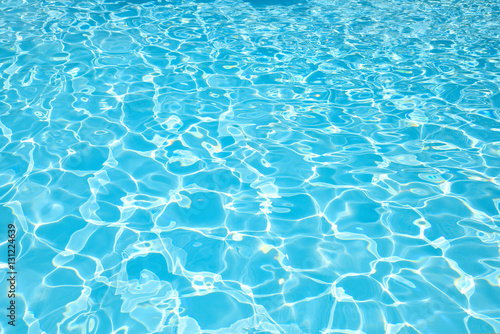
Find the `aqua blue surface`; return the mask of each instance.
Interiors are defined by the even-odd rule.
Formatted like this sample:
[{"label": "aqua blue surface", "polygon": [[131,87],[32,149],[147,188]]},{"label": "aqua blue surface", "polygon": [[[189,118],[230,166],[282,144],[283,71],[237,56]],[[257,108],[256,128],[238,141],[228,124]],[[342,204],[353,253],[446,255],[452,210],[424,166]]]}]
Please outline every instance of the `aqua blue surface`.
[{"label": "aqua blue surface", "polygon": [[[1,333],[184,333],[286,333],[401,333],[500,333],[500,3],[483,0],[279,1],[245,0],[186,1],[15,1],[0,3],[0,215],[2,223],[14,222],[18,230],[17,327],[9,327],[2,312]],[[6,291],[5,237],[0,243],[1,290]],[[2,310],[7,301],[2,291]]]}]

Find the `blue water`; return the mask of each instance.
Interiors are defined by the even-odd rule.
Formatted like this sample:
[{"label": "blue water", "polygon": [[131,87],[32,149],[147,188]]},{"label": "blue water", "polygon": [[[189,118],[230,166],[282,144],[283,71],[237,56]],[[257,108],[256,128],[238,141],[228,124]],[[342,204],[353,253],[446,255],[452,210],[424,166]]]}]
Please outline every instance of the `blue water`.
[{"label": "blue water", "polygon": [[[237,0],[193,1],[75,1],[6,0],[0,3],[0,203],[1,333],[96,333],[101,334],[173,333],[273,333],[392,333],[500,333],[500,4],[493,0],[394,1],[312,0],[290,1]],[[17,327],[7,325],[6,224],[17,224]]]}]

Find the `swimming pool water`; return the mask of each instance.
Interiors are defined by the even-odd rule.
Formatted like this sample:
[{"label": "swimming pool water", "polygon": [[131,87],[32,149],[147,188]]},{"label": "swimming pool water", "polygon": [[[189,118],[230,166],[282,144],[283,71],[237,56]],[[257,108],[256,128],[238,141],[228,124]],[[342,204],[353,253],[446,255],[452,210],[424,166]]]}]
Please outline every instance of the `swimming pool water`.
[{"label": "swimming pool water", "polygon": [[[370,333],[500,333],[500,3],[486,0],[400,1],[309,0],[295,1],[226,0],[204,1],[53,1],[13,0],[0,3],[0,215],[4,237],[7,223],[17,224],[17,324],[13,329],[2,312],[1,333],[185,333]],[[2,310],[6,310],[7,263],[1,259]],[[1,239],[2,256],[7,253],[6,237]]]}]

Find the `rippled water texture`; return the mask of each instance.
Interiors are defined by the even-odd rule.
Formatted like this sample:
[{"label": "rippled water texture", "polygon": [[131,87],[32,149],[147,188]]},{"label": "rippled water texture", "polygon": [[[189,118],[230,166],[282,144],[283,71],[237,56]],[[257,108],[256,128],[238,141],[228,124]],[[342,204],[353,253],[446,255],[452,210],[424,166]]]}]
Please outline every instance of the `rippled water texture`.
[{"label": "rippled water texture", "polygon": [[[497,1],[388,1],[225,1],[28,1],[2,1],[0,5],[0,179],[1,224],[14,221],[18,228],[18,322],[15,333],[67,333],[229,333],[500,333],[500,122],[500,7]],[[6,268],[2,263],[2,291],[6,291]],[[8,252],[3,238],[2,257]]]}]

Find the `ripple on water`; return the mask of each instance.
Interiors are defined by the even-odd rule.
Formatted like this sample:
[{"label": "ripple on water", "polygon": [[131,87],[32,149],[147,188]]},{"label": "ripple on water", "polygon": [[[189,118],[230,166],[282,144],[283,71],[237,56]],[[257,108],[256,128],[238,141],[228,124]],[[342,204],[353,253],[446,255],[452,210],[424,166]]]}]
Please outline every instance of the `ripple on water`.
[{"label": "ripple on water", "polygon": [[0,9],[10,18],[2,24],[0,115],[0,214],[18,228],[18,328],[19,332],[145,333],[404,333],[499,333],[499,211],[498,158],[500,154],[498,62],[499,9],[490,2],[460,3],[367,2],[224,0],[208,1],[105,1],[91,2],[2,2]]}]

